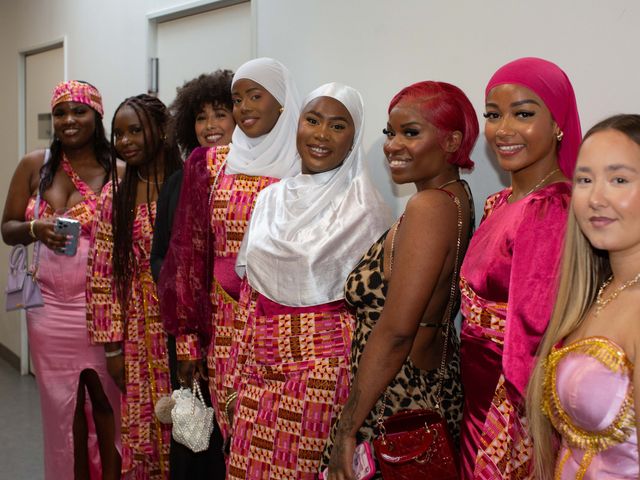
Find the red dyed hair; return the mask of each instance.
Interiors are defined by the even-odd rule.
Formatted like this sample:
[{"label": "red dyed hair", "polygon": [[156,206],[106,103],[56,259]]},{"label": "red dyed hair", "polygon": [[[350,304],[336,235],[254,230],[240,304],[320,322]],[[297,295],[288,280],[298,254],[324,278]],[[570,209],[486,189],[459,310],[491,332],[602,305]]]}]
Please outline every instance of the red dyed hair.
[{"label": "red dyed hair", "polygon": [[459,149],[450,156],[448,160],[451,164],[467,169],[473,168],[474,163],[469,156],[479,134],[479,125],[476,112],[468,98],[461,89],[449,83],[433,81],[423,81],[411,85],[403,89],[392,98],[388,109],[389,113],[400,101],[411,100],[418,103],[424,119],[433,125],[438,129],[441,143],[447,135],[455,131],[461,131],[462,139]]}]

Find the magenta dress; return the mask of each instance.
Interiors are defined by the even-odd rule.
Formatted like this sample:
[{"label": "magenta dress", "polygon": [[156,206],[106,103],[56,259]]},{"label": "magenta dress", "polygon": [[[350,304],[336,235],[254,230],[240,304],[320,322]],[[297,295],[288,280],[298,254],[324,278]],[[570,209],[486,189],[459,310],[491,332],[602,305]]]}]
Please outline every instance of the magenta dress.
[{"label": "magenta dress", "polygon": [[[95,370],[114,411],[116,447],[120,450],[120,399],[119,390],[107,372],[103,346],[90,345],[86,322],[86,304],[85,299],[87,262],[91,224],[98,198],[73,170],[67,159],[63,158],[61,166],[84,199],[64,213],[65,217],[79,220],[82,226],[76,255],[72,257],[57,254],[41,245],[37,277],[41,288],[45,307],[27,310],[27,322],[30,351],[41,401],[44,443],[45,476],[47,480],[71,479],[74,475],[74,455],[72,427],[80,373],[84,370]],[[92,417],[90,399],[86,396],[85,413],[89,427],[89,460],[92,479],[102,479],[100,456]],[[56,212],[42,199],[39,209],[40,218],[51,218]],[[34,218],[35,197],[29,201],[25,216],[26,221]]]},{"label": "magenta dress", "polygon": [[544,386],[543,409],[561,438],[561,446],[556,465],[555,479],[613,480],[638,479],[640,475],[632,380],[633,366],[621,347],[604,337],[589,337],[553,350],[547,359]]},{"label": "magenta dress", "polygon": [[554,302],[557,267],[562,246],[571,191],[570,183],[552,183],[514,203],[507,202],[511,189],[506,189],[488,198],[482,223],[472,238],[461,269],[461,311],[464,318],[461,333],[461,362],[465,401],[461,438],[462,479],[513,479],[530,478],[532,445],[526,430],[523,401],[537,348],[550,318]]}]

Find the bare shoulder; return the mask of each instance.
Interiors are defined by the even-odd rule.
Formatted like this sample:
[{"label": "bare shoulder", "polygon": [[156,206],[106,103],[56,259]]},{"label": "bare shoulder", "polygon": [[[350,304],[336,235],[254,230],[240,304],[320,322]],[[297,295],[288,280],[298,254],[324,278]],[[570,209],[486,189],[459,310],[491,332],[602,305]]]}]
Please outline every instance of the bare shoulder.
[{"label": "bare shoulder", "polygon": [[126,163],[123,161],[117,158],[116,162],[116,166],[117,176],[119,179],[123,178],[125,171],[126,167]]},{"label": "bare shoulder", "polygon": [[39,170],[42,166],[44,162],[45,153],[45,149],[39,149],[28,153],[22,158],[17,168],[23,168],[32,171]]},{"label": "bare shoulder", "polygon": [[407,219],[414,218],[431,221],[437,221],[456,217],[452,217],[457,210],[454,200],[445,191],[433,189],[428,189],[417,193],[412,196],[407,203],[405,210],[405,216]]}]

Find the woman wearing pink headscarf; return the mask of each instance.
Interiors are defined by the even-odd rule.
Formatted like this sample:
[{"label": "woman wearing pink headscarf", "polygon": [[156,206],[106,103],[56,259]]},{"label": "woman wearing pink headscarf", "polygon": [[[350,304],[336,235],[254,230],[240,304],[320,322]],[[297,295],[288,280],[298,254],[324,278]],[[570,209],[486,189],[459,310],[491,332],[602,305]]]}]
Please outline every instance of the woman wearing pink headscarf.
[{"label": "woman wearing pink headscarf", "polygon": [[471,242],[461,270],[462,313],[464,317],[461,336],[462,378],[466,397],[461,438],[462,479],[531,478],[531,441],[527,433],[523,399],[538,345],[549,321],[554,300],[557,266],[563,239],[571,191],[570,183],[581,138],[581,132],[575,97],[571,84],[565,73],[553,63],[538,58],[523,58],[506,64],[494,74],[486,88],[485,136],[500,165],[511,177],[511,186],[489,197],[486,202],[482,222]]}]

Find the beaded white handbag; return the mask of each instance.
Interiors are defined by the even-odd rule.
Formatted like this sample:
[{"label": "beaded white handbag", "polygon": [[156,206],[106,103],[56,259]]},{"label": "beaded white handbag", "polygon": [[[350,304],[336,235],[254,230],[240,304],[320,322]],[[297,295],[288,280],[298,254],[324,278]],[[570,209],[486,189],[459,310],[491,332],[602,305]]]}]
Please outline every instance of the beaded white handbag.
[{"label": "beaded white handbag", "polygon": [[184,445],[195,452],[201,452],[207,450],[213,430],[214,411],[212,407],[207,407],[203,399],[198,380],[194,379],[192,389],[182,388],[173,391],[172,398],[176,401],[171,413],[173,425],[172,430],[172,434],[175,441]]}]

